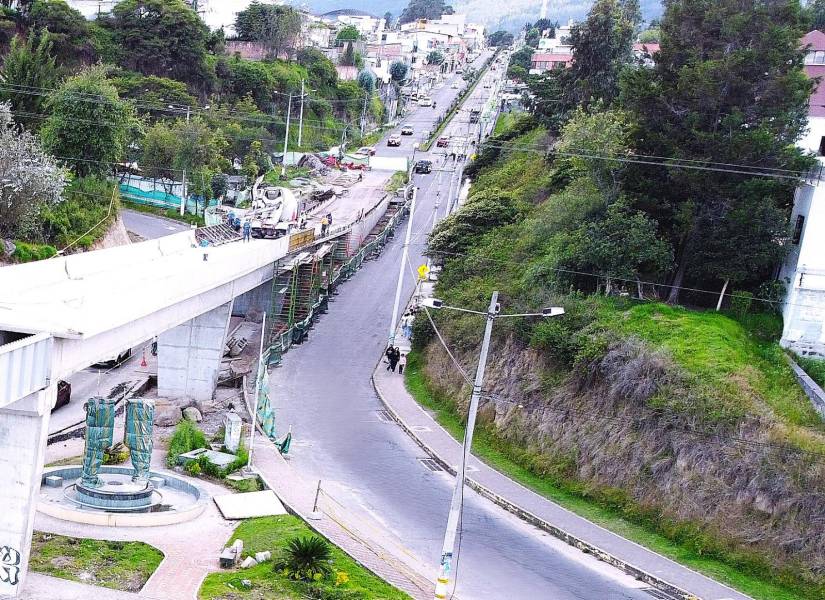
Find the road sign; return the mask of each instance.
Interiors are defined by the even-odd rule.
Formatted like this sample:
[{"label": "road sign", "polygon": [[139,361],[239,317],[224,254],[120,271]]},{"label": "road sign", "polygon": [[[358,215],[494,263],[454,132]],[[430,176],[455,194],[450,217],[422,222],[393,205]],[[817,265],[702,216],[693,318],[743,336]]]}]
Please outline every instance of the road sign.
[{"label": "road sign", "polygon": [[419,277],[420,280],[426,279],[427,276],[430,270],[430,268],[426,265],[422,264],[417,270]]}]

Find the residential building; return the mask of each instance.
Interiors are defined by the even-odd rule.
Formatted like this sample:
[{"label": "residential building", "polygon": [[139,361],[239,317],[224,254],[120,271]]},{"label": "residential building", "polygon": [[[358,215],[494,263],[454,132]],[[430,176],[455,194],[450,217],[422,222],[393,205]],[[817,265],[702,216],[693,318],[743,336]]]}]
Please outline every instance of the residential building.
[{"label": "residential building", "polygon": [[573,59],[572,53],[557,53],[535,52],[531,59],[531,67],[529,71],[530,75],[539,75],[553,69],[569,67],[572,63]]},{"label": "residential building", "polygon": [[[808,122],[808,131],[798,145],[816,155],[819,163],[818,167],[808,180],[797,188],[791,218],[791,235],[789,252],[780,272],[780,278],[788,287],[783,311],[784,325],[781,344],[801,355],[825,358],[825,183],[823,179],[825,168],[825,89],[820,82],[809,99]],[[812,78],[825,78],[825,34],[819,31],[812,31],[803,38],[802,43],[807,50],[805,61],[805,73]]]}]

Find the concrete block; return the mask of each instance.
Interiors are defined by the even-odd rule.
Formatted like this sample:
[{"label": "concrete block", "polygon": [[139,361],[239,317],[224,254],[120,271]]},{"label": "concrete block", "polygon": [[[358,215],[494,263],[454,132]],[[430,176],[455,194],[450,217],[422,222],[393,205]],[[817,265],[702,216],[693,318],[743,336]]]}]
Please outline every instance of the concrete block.
[{"label": "concrete block", "polygon": [[202,422],[203,418],[200,412],[197,408],[193,407],[188,407],[183,410],[183,416],[186,420],[194,422]]},{"label": "concrete block", "polygon": [[57,488],[62,487],[64,482],[63,478],[59,476],[51,475],[44,478],[44,484],[48,487],[53,487]]},{"label": "concrete block", "polygon": [[252,556],[245,558],[241,564],[241,568],[250,568],[256,566],[258,563]]},{"label": "concrete block", "polygon": [[237,453],[240,443],[242,431],[243,423],[240,417],[235,412],[231,412],[226,415],[224,422],[225,433],[224,438],[224,445],[230,453]]},{"label": "concrete block", "polygon": [[258,563],[262,563],[267,561],[271,559],[271,552],[269,551],[265,551],[263,552],[259,552],[255,554],[255,559]]},{"label": "concrete block", "polygon": [[237,562],[239,560],[243,552],[244,543],[240,538],[233,543],[232,548],[235,553]]},{"label": "concrete block", "polygon": [[219,563],[220,567],[225,569],[232,568],[235,564],[236,554],[233,548],[224,548],[219,558]]}]

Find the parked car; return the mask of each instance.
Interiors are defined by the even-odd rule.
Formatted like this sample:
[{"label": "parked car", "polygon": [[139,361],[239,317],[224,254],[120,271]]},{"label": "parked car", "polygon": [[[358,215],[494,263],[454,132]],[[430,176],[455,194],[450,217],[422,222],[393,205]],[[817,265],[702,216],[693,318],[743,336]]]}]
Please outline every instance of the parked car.
[{"label": "parked car", "polygon": [[63,380],[59,380],[57,388],[57,397],[56,402],[52,410],[52,412],[70,403],[71,395],[71,384]]},{"label": "parked car", "polygon": [[420,174],[428,174],[432,172],[432,162],[428,160],[420,160],[416,162],[414,168],[414,172]]},{"label": "parked car", "polygon": [[375,155],[376,151],[377,150],[373,147],[360,147],[355,153],[356,155],[371,156]]},{"label": "parked car", "polygon": [[393,147],[397,147],[401,146],[402,142],[401,136],[397,135],[391,135],[387,140],[387,146]]},{"label": "parked car", "polygon": [[94,362],[94,366],[118,366],[130,358],[132,354],[131,348],[127,348],[127,349],[116,355],[107,357],[100,360],[95,363]]},{"label": "parked car", "polygon": [[433,103],[432,99],[426,96],[423,96],[418,99],[418,105],[422,107],[430,107],[434,104]]},{"label": "parked car", "polygon": [[458,81],[456,81],[452,83],[451,88],[454,89],[459,89],[460,85]]},{"label": "parked car", "polygon": [[437,139],[436,146],[440,148],[447,147],[448,147],[450,141],[449,137],[448,137],[443,136]]},{"label": "parked car", "polygon": [[409,136],[414,134],[414,130],[412,126],[408,125],[405,125],[401,130],[401,135],[405,135]]}]

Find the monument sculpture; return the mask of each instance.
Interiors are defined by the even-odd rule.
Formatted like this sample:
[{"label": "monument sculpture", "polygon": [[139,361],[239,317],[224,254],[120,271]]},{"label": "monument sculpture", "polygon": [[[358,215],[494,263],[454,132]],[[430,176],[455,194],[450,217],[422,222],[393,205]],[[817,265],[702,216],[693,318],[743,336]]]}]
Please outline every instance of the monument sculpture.
[{"label": "monument sculpture", "polygon": [[105,450],[112,445],[114,430],[115,404],[112,400],[96,397],[88,400],[86,404],[86,430],[85,447],[81,475],[75,485],[76,502],[91,508],[100,508],[117,511],[134,511],[148,508],[152,503],[152,495],[155,489],[150,480],[150,463],[153,446],[152,436],[154,412],[154,401],[135,397],[127,401],[126,411],[124,444],[129,448],[133,470],[130,482],[115,476],[102,477],[100,472]]}]

